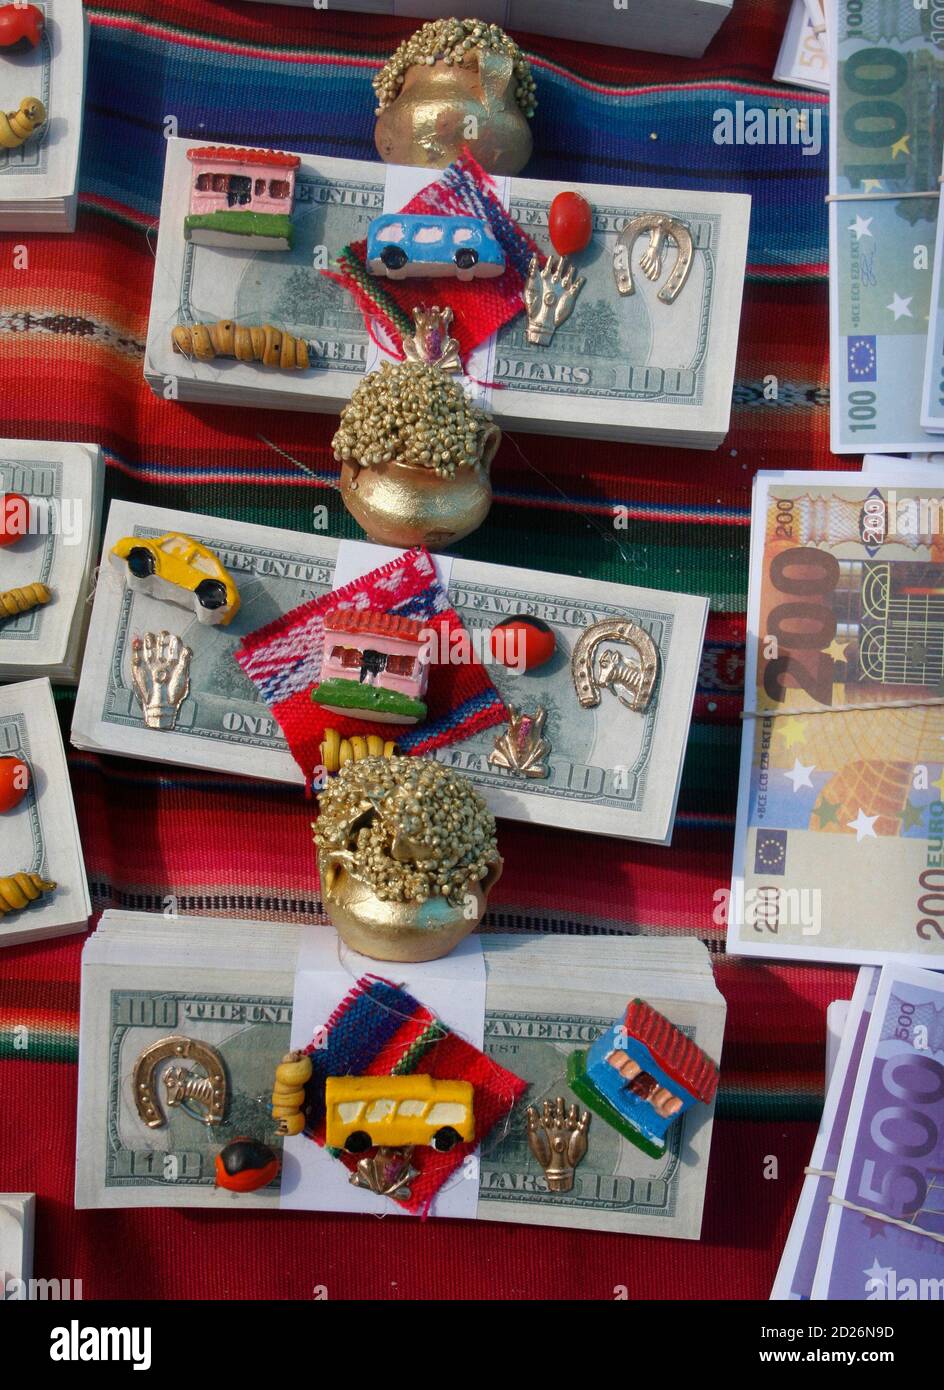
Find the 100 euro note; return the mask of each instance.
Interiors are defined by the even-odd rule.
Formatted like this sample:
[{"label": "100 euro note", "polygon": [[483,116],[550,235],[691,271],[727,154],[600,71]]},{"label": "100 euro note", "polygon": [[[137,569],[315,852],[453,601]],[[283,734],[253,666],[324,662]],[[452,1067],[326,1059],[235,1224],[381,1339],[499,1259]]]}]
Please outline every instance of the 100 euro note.
[{"label": "100 euro note", "polygon": [[[549,347],[530,346],[523,312],[497,334],[491,409],[501,424],[521,429],[587,435],[648,437],[717,444],[728,426],[743,285],[750,199],[744,195],[577,184],[594,209],[594,239],[580,258],[580,273],[586,281],[570,319],[557,330]],[[321,270],[331,267],[346,244],[365,238],[371,220],[383,211],[386,168],[375,163],[302,155],[296,186],[293,250],[282,253],[221,252],[185,241],[182,228],[189,207],[191,166],[185,154],[193,141],[168,140],[144,376],[158,393],[174,397],[332,412],[342,408],[366,368],[370,340],[353,297]],[[309,343],[312,368],[293,374],[223,359],[201,362],[172,351],[171,331],[175,324],[213,321],[225,317],[248,325],[271,321]],[[640,267],[648,239],[639,237],[631,254],[637,293],[624,299],[616,291],[613,266],[617,235],[630,216],[661,210],[689,224],[696,248],[688,283],[671,307],[655,298],[671,272],[676,252],[670,245],[658,284],[651,285]],[[514,219],[545,248],[549,248],[548,213],[558,185],[541,180],[511,179],[509,208]]]},{"label": "100 euro note", "polygon": [[877,1301],[940,1300],[944,1295],[944,976],[891,963],[881,971],[841,1147],[812,1293],[813,1299]]},{"label": "100 euro note", "polygon": [[897,460],[891,473],[861,479],[842,473],[758,473],[754,486],[743,733],[728,947],[733,953],[878,965],[891,958],[918,964],[944,963],[944,704],[944,489],[909,482],[908,464]]},{"label": "100 euro note", "polygon": [[[449,596],[477,651],[487,652],[489,631],[502,617],[528,613],[552,625],[558,642],[554,658],[539,669],[520,676],[497,663],[488,670],[503,700],[530,711],[539,705],[546,710],[545,733],[551,745],[546,779],[522,779],[488,763],[497,730],[493,729],[437,751],[438,758],[471,778],[497,815],[607,834],[665,842],[671,834],[707,614],[706,599],[458,559],[452,563]],[[229,627],[202,626],[192,612],[167,600],[132,592],[109,559],[100,572],[72,729],[72,741],[79,747],[298,784],[304,781],[275,718],[232,655],[244,635],[333,588],[338,540],[117,502],[110,509],[104,542],[105,557],[121,536],[184,532],[217,553],[240,588],[241,608]],[[594,709],[579,706],[570,670],[570,652],[586,628],[606,618],[640,622],[658,647],[660,671],[655,693],[645,712],[630,711],[608,690]],[[134,637],[163,630],[175,633],[192,651],[189,691],[172,729],[146,728],[130,674]]]},{"label": "100 euro note", "polygon": [[944,38],[931,5],[920,8],[910,0],[833,0],[830,21],[831,96],[830,263],[831,351],[831,445],[834,453],[895,453],[934,449],[934,436],[921,426],[922,397],[944,124]]}]

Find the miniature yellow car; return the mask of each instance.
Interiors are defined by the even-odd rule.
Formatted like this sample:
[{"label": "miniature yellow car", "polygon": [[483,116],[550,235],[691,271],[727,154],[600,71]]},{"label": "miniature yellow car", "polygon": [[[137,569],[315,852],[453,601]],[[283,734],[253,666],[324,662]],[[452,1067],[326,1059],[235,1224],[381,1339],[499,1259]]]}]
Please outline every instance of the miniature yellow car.
[{"label": "miniature yellow car", "polygon": [[400,1147],[411,1145],[429,1145],[441,1152],[447,1152],[461,1142],[474,1140],[475,1126],[473,1108],[474,1093],[471,1083],[463,1081],[435,1080],[425,1073],[399,1076],[328,1077],[326,1081],[326,1143],[328,1147],[345,1149],[351,1153],[361,1153],[373,1146]]},{"label": "miniature yellow car", "polygon": [[132,590],[192,608],[201,624],[228,625],[239,610],[240,597],[233,579],[217,557],[211,550],[189,537],[178,533],[170,533],[156,538],[126,537],[118,541],[111,552],[114,562],[125,571],[128,585]]}]

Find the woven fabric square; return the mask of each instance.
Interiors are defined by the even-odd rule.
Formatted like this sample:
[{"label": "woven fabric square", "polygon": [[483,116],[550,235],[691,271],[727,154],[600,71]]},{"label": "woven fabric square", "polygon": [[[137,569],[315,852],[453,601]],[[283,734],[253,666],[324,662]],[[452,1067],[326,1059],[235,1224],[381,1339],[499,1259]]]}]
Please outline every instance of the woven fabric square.
[{"label": "woven fabric square", "polygon": [[295,609],[245,637],[235,653],[235,659],[260,692],[278,720],[293,755],[308,782],[321,761],[320,748],[327,727],[336,728],[343,739],[372,729],[397,742],[402,753],[422,755],[471,737],[474,733],[505,721],[508,715],[496,689],[467,642],[469,661],[435,664],[430,668],[426,720],[418,726],[368,723],[365,719],[329,713],[310,699],[319,681],[324,647],[324,613],[334,608],[371,609],[421,620],[436,636],[436,650],[449,652],[453,633],[464,633],[463,626],[437,576],[430,553],[419,548],[406,552],[368,574]]},{"label": "woven fabric square", "polygon": [[[438,1080],[466,1080],[474,1089],[475,1136],[473,1142],[460,1144],[445,1154],[428,1147],[414,1148],[412,1163],[417,1172],[409,1199],[397,1203],[410,1212],[426,1212],[435,1194],[524,1094],[528,1084],[460,1037],[404,989],[378,976],[363,976],[341,1002],[308,1050],[314,1070],[307,1088],[307,1137],[325,1147],[325,1084],[328,1077],[426,1074]],[[337,1150],[338,1159],[353,1173],[358,1161],[355,1156]]]},{"label": "woven fabric square", "polygon": [[[536,254],[542,266],[546,256],[506,211],[496,193],[494,181],[466,150],[440,177],[413,197],[401,211],[406,213],[475,216],[487,221],[506,257],[506,271],[495,279],[449,280],[448,301],[455,314],[451,328],[463,363],[472,351],[525,309],[522,293],[531,256]],[[443,293],[439,279],[409,278],[401,281],[371,275],[366,268],[366,240],[347,245],[338,256],[339,271],[321,271],[351,292],[362,312],[368,332],[388,352],[402,361],[401,338],[414,332],[412,312],[416,307],[430,307]]]}]

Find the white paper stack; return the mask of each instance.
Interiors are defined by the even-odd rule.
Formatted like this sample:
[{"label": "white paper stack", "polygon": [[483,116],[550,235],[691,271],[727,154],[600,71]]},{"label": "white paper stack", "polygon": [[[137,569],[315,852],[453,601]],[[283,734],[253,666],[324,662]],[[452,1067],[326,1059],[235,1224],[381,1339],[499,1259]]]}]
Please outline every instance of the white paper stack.
[{"label": "white paper stack", "polygon": [[88,43],[88,27],[81,0],[33,0],[46,18],[43,38],[38,47],[25,53],[0,54],[0,111],[15,112],[25,96],[40,98],[47,110],[46,126],[14,150],[0,149],[0,231],[71,232],[75,227],[79,157],[81,142]]},{"label": "white paper stack", "polygon": [[[24,798],[0,820],[0,946],[14,945],[81,931],[86,927],[91,909],[83,856],[59,722],[49,681],[42,679],[0,687],[0,757],[17,759],[28,767],[30,784]],[[35,876],[53,888],[39,892],[26,906],[12,907],[3,880],[18,875]]]},{"label": "white paper stack", "polygon": [[35,1194],[16,1194],[0,1193],[0,1301],[23,1301],[29,1297],[29,1283],[32,1273],[35,1203]]},{"label": "white paper stack", "polygon": [[822,0],[793,0],[783,39],[774,70],[774,79],[785,84],[821,91],[829,91],[829,61],[825,15]]},{"label": "white paper stack", "polygon": [[97,445],[0,439],[0,501],[9,492],[26,498],[29,504],[29,533],[12,544],[0,548],[0,593],[42,582],[53,592],[50,603],[13,617],[0,618],[0,682],[43,675],[58,683],[77,684],[91,606],[92,579],[98,556],[104,470],[101,452]]},{"label": "white paper stack", "polygon": [[284,0],[285,3],[321,10],[359,11],[367,14],[416,18],[418,22],[438,18],[447,18],[473,11],[476,18],[510,29],[581,41],[689,57],[700,57],[732,9],[733,0],[631,0],[478,0],[467,9],[457,6],[453,0]]}]

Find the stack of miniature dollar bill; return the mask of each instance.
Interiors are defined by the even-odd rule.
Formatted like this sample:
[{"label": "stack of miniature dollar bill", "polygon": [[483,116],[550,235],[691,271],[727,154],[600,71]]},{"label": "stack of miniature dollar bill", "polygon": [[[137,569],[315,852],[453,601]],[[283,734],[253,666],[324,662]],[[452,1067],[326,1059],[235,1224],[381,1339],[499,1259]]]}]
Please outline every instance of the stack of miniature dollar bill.
[{"label": "stack of miniature dollar bill", "polygon": [[35,1194],[20,1194],[0,1193],[0,1301],[22,1301],[27,1298],[32,1270],[35,1206]]},{"label": "stack of miniature dollar bill", "polygon": [[800,86],[823,91],[829,91],[829,65],[824,0],[792,0],[783,41],[774,70],[774,79],[792,86]]},{"label": "stack of miniature dollar bill", "polygon": [[16,149],[0,149],[0,232],[73,232],[77,207],[77,182],[83,118],[88,29],[81,0],[38,0],[45,19],[44,34],[38,47],[24,53],[4,53],[0,59],[0,110],[7,114],[16,111],[26,96],[41,99],[48,115],[45,126]]},{"label": "stack of miniature dollar bill", "polygon": [[778,1300],[941,1300],[944,1296],[944,1186],[940,1170],[944,1139],[944,977],[938,973],[892,964],[860,971],[828,1089],[821,1124],[771,1297]]},{"label": "stack of miniature dollar bill", "polygon": [[[473,7],[476,18],[512,29],[568,39],[690,57],[700,57],[731,10],[733,0],[660,0],[657,5],[648,0],[478,0]],[[314,9],[351,10],[372,14],[423,19],[447,18],[468,11],[458,9],[453,0],[314,0]],[[289,4],[312,7],[312,0],[286,0]]]},{"label": "stack of miniature dollar bill", "polygon": [[13,945],[85,930],[91,910],[85,869],[68,771],[56,709],[48,679],[39,679],[0,687],[0,756],[17,758],[29,768],[29,789],[17,806],[3,815],[0,833],[0,881],[18,874],[37,875],[46,884],[56,885],[37,894],[36,899],[18,910],[3,911],[5,896],[0,882],[0,946]]},{"label": "stack of miniature dollar bill", "polygon": [[[276,1065],[289,1046],[298,947],[312,933],[337,975],[334,1008],[362,970],[343,958],[330,928],[106,912],[83,952],[76,1206],[278,1206],[279,1186],[239,1198],[214,1188],[214,1155],[238,1134],[279,1146],[267,1107]],[[481,934],[486,970],[484,1045],[486,1053],[530,1084],[507,1123],[492,1133],[479,1154],[477,1218],[691,1238],[699,1235],[713,1121],[713,1107],[696,1106],[675,1126],[663,1159],[649,1159],[596,1116],[591,1120],[589,1148],[571,1193],[550,1194],[526,1142],[525,1107],[561,1096],[573,1103],[566,1081],[567,1054],[584,1047],[623,1013],[631,997],[645,997],[720,1062],[726,1003],[714,985],[707,950],[695,940],[635,937],[514,936]],[[222,1054],[230,1096],[222,1125],[206,1127],[177,1106],[165,1107],[166,1123],[150,1129],[136,1112],[132,1080],[136,1059],[153,1042],[175,1035],[209,1043]],[[282,1195],[282,1206],[336,1209],[329,1184],[315,1184],[312,1201]],[[305,1138],[290,1141],[293,1161],[325,1156]],[[423,985],[413,978],[409,990],[420,998]],[[448,971],[450,958],[427,967]]]},{"label": "stack of miniature dollar bill", "polygon": [[931,452],[938,448],[944,425],[944,314],[942,310],[941,249],[944,220],[937,218],[944,129],[944,53],[938,5],[905,0],[863,0],[863,4],[830,0],[827,10],[831,72],[830,165],[831,441],[835,453]]},{"label": "stack of miniature dollar bill", "polygon": [[[594,236],[590,247],[577,258],[584,284],[571,317],[556,331],[549,346],[529,346],[524,312],[500,330],[495,343],[490,407],[498,423],[511,429],[693,447],[716,448],[728,430],[746,254],[750,199],[740,194],[575,184],[594,207]],[[332,267],[346,244],[366,237],[369,222],[383,211],[385,178],[399,172],[382,164],[301,155],[293,213],[294,243],[292,252],[256,254],[195,246],[182,235],[190,199],[192,168],[186,156],[194,141],[170,139],[167,151],[144,373],[154,392],[167,398],[334,413],[342,407],[363,375],[371,343],[352,295],[319,270]],[[213,322],[223,318],[248,326],[270,322],[308,342],[312,368],[295,372],[219,358],[206,363],[173,351],[171,335],[174,325]],[[658,283],[650,282],[640,265],[648,244],[648,233],[638,237],[631,254],[636,293],[624,298],[617,292],[613,267],[618,233],[631,216],[658,210],[689,225],[696,247],[689,280],[671,305],[657,299],[675,264],[676,248],[668,244]],[[547,212],[560,184],[514,177],[509,182],[510,213],[547,253],[551,251]],[[448,302],[449,281],[436,281],[437,291]]]},{"label": "stack of miniature dollar bill", "polygon": [[[470,651],[489,663],[489,674],[505,702],[532,713],[540,705],[547,713],[547,778],[525,779],[487,762],[500,726],[441,750],[437,756],[470,777],[499,816],[665,843],[671,835],[706,620],[707,601],[696,597],[457,559],[451,562],[450,597],[469,634]],[[234,659],[234,650],[245,635],[303,603],[339,587],[334,568],[351,547],[318,533],[307,535],[237,522],[115,502],[109,512],[91,627],[72,727],[72,743],[84,748],[286,782],[304,782],[274,716]],[[241,609],[228,627],[201,625],[188,607],[132,591],[108,555],[118,539],[128,536],[152,537],[180,531],[214,550],[240,589]],[[659,650],[660,673],[656,693],[643,714],[628,709],[607,689],[594,709],[579,705],[570,669],[570,653],[585,628],[605,619],[629,619],[644,626]],[[164,630],[176,635],[189,650],[189,693],[180,705],[174,728],[147,728],[130,673],[134,637]],[[538,669],[520,675],[493,661],[488,636],[497,621],[519,613],[537,616],[553,627],[558,643],[554,658]],[[368,555],[356,571],[361,574],[388,560],[391,552],[365,545],[353,548]],[[441,659],[462,659],[455,650]]]},{"label": "stack of miniature dollar bill", "polygon": [[940,852],[944,774],[944,566],[944,481],[929,481],[931,466],[898,459],[874,460],[868,474],[808,472],[758,473],[754,485],[742,751],[732,889],[728,917],[728,950],[772,958],[873,964],[894,960],[931,968],[944,967],[944,907]]},{"label": "stack of miniature dollar bill", "polygon": [[12,544],[0,548],[0,593],[42,583],[52,592],[49,603],[11,617],[0,616],[0,682],[44,675],[58,683],[76,684],[91,610],[90,601],[94,570],[97,563],[104,471],[100,449],[96,445],[0,439],[0,507],[6,494],[14,493],[28,501],[29,533]]}]

